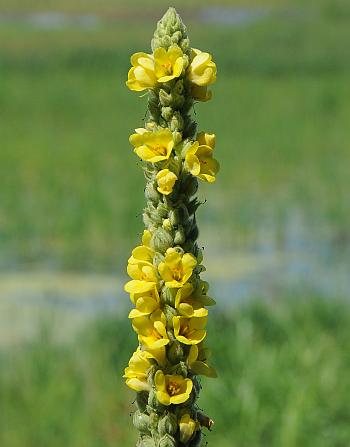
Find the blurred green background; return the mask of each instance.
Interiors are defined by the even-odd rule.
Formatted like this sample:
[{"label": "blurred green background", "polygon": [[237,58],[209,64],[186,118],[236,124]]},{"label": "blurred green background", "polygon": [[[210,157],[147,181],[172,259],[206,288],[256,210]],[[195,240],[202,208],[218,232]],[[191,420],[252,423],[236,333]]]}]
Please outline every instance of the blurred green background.
[{"label": "blurred green background", "polygon": [[[219,302],[210,320],[209,339],[219,380],[203,379],[203,392],[199,403],[215,420],[215,430],[204,439],[217,447],[350,447],[350,366],[349,339],[350,187],[350,51],[350,4],[348,0],[221,0],[173,1],[186,23],[193,46],[212,53],[219,69],[212,102],[196,105],[194,111],[201,130],[217,133],[217,155],[222,167],[216,184],[201,186],[198,220],[211,294]],[[143,120],[147,101],[124,87],[131,53],[148,50],[156,22],[170,5],[162,1],[90,0],[0,0],[0,447],[93,447],[134,446],[136,434],[131,425],[133,393],[126,389],[120,376],[137,342],[127,320],[129,301],[123,290],[126,261],[143,228],[141,219],[144,179],[127,137]]]}]

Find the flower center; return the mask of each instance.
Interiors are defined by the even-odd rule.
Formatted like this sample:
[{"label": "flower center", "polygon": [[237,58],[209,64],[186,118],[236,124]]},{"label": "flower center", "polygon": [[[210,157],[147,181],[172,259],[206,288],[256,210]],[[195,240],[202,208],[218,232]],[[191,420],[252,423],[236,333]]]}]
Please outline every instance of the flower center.
[{"label": "flower center", "polygon": [[180,334],[188,339],[192,339],[191,338],[195,332],[195,330],[190,328],[190,325],[188,324],[184,324],[180,329]]},{"label": "flower center", "polygon": [[158,339],[162,339],[162,337],[156,329],[153,329],[152,333],[152,337],[155,339],[160,340]]},{"label": "flower center", "polygon": [[188,324],[184,324],[186,325],[182,326],[181,330],[181,334],[185,336],[190,334],[190,328]]},{"label": "flower center", "polygon": [[170,396],[173,396],[178,394],[180,390],[180,385],[178,383],[174,382],[169,382],[168,387],[168,392]]},{"label": "flower center", "polygon": [[154,152],[162,156],[166,156],[167,155],[167,151],[165,147],[161,145],[157,144],[152,147],[152,148]]},{"label": "flower center", "polygon": [[182,268],[180,267],[178,267],[173,270],[173,277],[176,281],[180,281],[182,279],[183,273]]},{"label": "flower center", "polygon": [[167,75],[171,74],[171,70],[172,66],[170,61],[163,63],[162,66],[164,70]]}]

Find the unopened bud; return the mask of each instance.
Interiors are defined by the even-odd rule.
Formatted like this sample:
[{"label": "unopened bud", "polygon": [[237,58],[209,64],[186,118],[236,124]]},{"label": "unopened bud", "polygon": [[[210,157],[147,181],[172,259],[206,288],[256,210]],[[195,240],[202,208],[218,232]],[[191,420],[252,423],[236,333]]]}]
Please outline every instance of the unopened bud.
[{"label": "unopened bud", "polygon": [[158,446],[161,447],[176,447],[176,441],[171,435],[165,434],[160,440]]},{"label": "unopened bud", "polygon": [[169,305],[173,307],[175,306],[175,303],[176,289],[170,289],[167,287],[163,287],[161,294],[162,298],[162,300],[164,303]]},{"label": "unopened bud", "polygon": [[167,323],[168,328],[172,328],[172,321],[173,317],[177,315],[177,311],[171,306],[170,306],[167,304],[165,304],[163,310],[164,313],[166,317],[168,324]]},{"label": "unopened bud", "polygon": [[164,106],[168,106],[171,104],[172,100],[172,98],[171,94],[167,93],[164,89],[160,89],[159,94],[159,100],[161,105]]},{"label": "unopened bud", "polygon": [[167,231],[171,231],[172,229],[171,223],[169,218],[163,220],[163,225],[162,223],[163,228],[167,230]]},{"label": "unopened bud", "polygon": [[168,214],[169,211],[167,206],[161,203],[157,205],[157,211],[160,217],[165,218],[169,215]]},{"label": "unopened bud", "polygon": [[168,107],[162,107],[161,112],[162,117],[168,122],[172,120],[173,114],[173,109],[171,107],[167,106]]},{"label": "unopened bud", "polygon": [[150,437],[148,436],[143,436],[143,437],[139,439],[137,443],[137,447],[156,447],[155,441]]},{"label": "unopened bud", "polygon": [[174,239],[174,243],[177,245],[182,245],[185,241],[185,235],[184,231],[182,227],[181,227],[175,232]]},{"label": "unopened bud", "polygon": [[156,189],[155,184],[154,186],[153,182],[149,182],[146,184],[145,191],[145,195],[146,199],[156,203],[159,202],[160,198],[160,196]]},{"label": "unopened bud", "polygon": [[169,219],[171,223],[172,226],[177,226],[179,222],[179,214],[177,210],[175,209],[169,211]]},{"label": "unopened bud", "polygon": [[168,413],[160,419],[158,425],[158,430],[160,435],[163,436],[167,434],[174,436],[176,432],[178,427],[176,418],[172,413]]},{"label": "unopened bud", "polygon": [[151,412],[150,417],[150,427],[152,430],[156,430],[158,427],[159,417],[157,413],[153,412]]},{"label": "unopened bud", "polygon": [[168,360],[173,364],[175,364],[182,360],[184,356],[184,352],[182,347],[180,343],[178,341],[174,341],[168,349],[167,354]]},{"label": "unopened bud", "polygon": [[168,248],[173,246],[173,239],[170,233],[163,228],[160,227],[153,233],[151,241],[151,247],[155,250],[164,253]]},{"label": "unopened bud", "polygon": [[148,415],[137,410],[134,414],[133,417],[133,423],[136,429],[137,429],[143,434],[149,434],[150,431],[149,428],[150,419]]},{"label": "unopened bud", "polygon": [[158,401],[155,390],[152,389],[149,394],[148,405],[151,409],[157,412],[159,412],[163,411],[164,407],[164,405],[163,405]]}]

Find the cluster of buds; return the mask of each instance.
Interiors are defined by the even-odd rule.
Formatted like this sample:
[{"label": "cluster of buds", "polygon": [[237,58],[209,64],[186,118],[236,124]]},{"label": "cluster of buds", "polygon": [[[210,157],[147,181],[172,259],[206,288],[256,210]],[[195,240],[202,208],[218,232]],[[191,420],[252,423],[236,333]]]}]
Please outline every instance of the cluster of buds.
[{"label": "cluster of buds", "polygon": [[134,306],[129,315],[133,328],[138,335],[139,345],[130,360],[124,376],[129,387],[137,392],[136,403],[138,408],[133,417],[134,424],[139,431],[138,447],[197,447],[201,445],[202,427],[211,428],[212,420],[200,411],[196,403],[201,388],[199,376],[216,377],[215,371],[208,363],[208,350],[205,345],[208,308],[216,302],[207,295],[208,284],[199,277],[205,269],[202,264],[202,254],[197,244],[198,231],[195,214],[200,203],[195,196],[198,188],[198,179],[210,183],[214,182],[220,165],[213,157],[215,145],[215,135],[202,132],[196,134],[196,125],[190,115],[194,101],[207,101],[212,97],[209,87],[216,79],[216,66],[210,54],[190,48],[185,27],[174,9],[170,8],[158,24],[152,42],[152,54],[136,53],[131,57],[132,67],[128,74],[127,87],[135,91],[148,91],[148,118],[144,128],[138,128],[130,138],[134,151],[141,160],[147,183],[145,188],[146,204],[143,215],[145,226],[141,244],[134,249],[128,261],[127,272],[131,279],[124,286]]}]

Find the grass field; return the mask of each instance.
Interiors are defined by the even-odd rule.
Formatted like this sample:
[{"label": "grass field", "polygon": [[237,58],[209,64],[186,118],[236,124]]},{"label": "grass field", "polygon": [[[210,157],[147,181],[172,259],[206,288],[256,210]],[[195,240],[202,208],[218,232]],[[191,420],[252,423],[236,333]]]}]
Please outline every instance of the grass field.
[{"label": "grass field", "polygon": [[[249,0],[195,1],[175,0],[173,4],[185,18],[193,46],[212,52],[219,68],[212,102],[196,105],[194,111],[201,130],[216,132],[221,171],[215,186],[201,185],[200,199],[206,203],[199,209],[200,245],[205,247],[205,259],[218,307],[209,325],[209,340],[220,379],[205,380],[200,404],[215,420],[215,430],[205,438],[214,447],[349,447],[350,433],[350,359],[348,347],[350,320],[349,302],[337,301],[349,283],[345,271],[350,259],[350,213],[348,203],[350,192],[350,118],[349,73],[350,3],[346,0]],[[155,23],[168,5],[162,1],[84,0],[54,2],[45,0],[0,0],[0,296],[2,313],[0,353],[0,447],[132,447],[137,435],[131,428],[134,395],[122,383],[121,374],[136,343],[125,315],[107,315],[87,323],[76,307],[86,298],[89,313],[101,296],[101,307],[112,296],[121,294],[122,270],[143,226],[141,220],[144,180],[128,141],[129,134],[143,123],[146,101],[124,87],[131,53],[148,50]],[[234,6],[267,12],[254,22],[233,26],[199,22],[201,7]],[[97,26],[85,27],[68,24],[51,28],[26,20],[32,14],[52,11],[74,16],[91,15]],[[258,271],[255,296],[271,295],[271,300],[238,303],[240,280],[250,275],[254,283],[254,268]],[[293,272],[298,288],[274,280],[286,264]],[[310,276],[317,279],[328,302],[309,292],[303,281]],[[302,256],[322,259],[321,273],[303,262]],[[50,319],[35,319],[43,302],[45,315],[55,314],[55,325]],[[23,322],[23,331],[17,334],[14,320]],[[63,315],[70,312],[70,328]],[[56,340],[57,327],[65,334]],[[37,327],[43,327],[38,336],[33,336]]]},{"label": "grass field", "polygon": [[[349,419],[350,356],[347,347],[350,334],[350,309],[347,303],[308,299],[297,301],[250,302],[227,315],[215,314],[209,328],[209,343],[213,349],[213,361],[219,373],[219,379],[203,379],[204,389],[199,403],[215,420],[214,431],[205,437],[211,447],[348,447],[350,438]],[[134,411],[133,395],[122,382],[121,374],[136,343],[136,336],[132,338],[128,320],[110,316],[90,325],[71,343],[62,345],[52,340],[48,327],[43,327],[40,337],[25,345],[0,354],[0,445],[4,447],[98,447],[133,446],[136,438],[129,415]]]},{"label": "grass field", "polygon": [[[107,22],[101,27],[89,30],[73,28],[50,30],[23,25],[4,25],[0,27],[1,88],[0,93],[0,178],[0,232],[1,246],[0,265],[2,269],[45,267],[62,269],[114,271],[123,264],[142,227],[141,219],[143,180],[127,139],[133,128],[142,124],[146,102],[127,90],[124,83],[129,64],[129,55],[136,50],[147,50],[154,25],[150,20],[140,21],[131,35],[129,23]],[[350,65],[346,43],[349,37],[349,8],[346,2],[292,3],[299,13],[272,15],[250,26],[234,28],[189,22],[193,45],[207,49],[214,54],[220,72],[212,103],[194,108],[202,128],[218,134],[217,157],[221,160],[222,170],[215,188],[202,187],[202,198],[209,201],[199,212],[202,234],[201,243],[210,249],[232,251],[240,247],[254,247],[262,230],[283,246],[285,226],[296,211],[302,216],[312,239],[328,238],[342,246],[349,240],[350,215],[348,208],[350,152],[348,148],[350,108],[348,84]],[[71,2],[80,12],[99,11],[80,2]],[[22,11],[26,11],[24,2],[10,2]],[[42,8],[42,3],[32,3],[33,10]],[[11,4],[3,1],[3,11]]]}]

